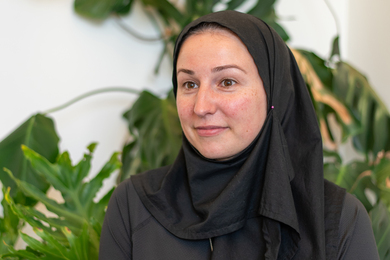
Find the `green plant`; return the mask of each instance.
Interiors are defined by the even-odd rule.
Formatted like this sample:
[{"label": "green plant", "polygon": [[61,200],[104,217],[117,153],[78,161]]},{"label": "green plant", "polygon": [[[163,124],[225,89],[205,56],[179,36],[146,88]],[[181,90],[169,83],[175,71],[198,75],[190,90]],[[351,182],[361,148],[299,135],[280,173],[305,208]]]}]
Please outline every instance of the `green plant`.
[{"label": "green plant", "polygon": [[[119,178],[119,182],[127,178],[131,175],[172,163],[174,160],[181,146],[181,136],[182,134],[179,119],[178,121],[176,106],[173,92],[170,92],[166,99],[161,99],[148,92],[144,91],[133,105],[131,109],[124,113],[124,117],[128,122],[129,131],[132,137],[132,141],[123,148],[122,160],[123,164]],[[147,140],[160,140],[156,142],[150,142]]]},{"label": "green plant", "polygon": [[57,215],[57,217],[47,217],[32,207],[20,204],[16,204],[10,195],[10,187],[4,196],[7,203],[7,209],[11,208],[16,216],[33,227],[34,231],[44,242],[40,242],[22,232],[18,233],[28,245],[26,250],[16,250],[10,245],[6,245],[10,253],[2,255],[4,259],[15,257],[19,259],[70,259],[97,259],[98,254],[100,234],[106,206],[114,188],[101,198],[98,202],[94,202],[94,198],[101,187],[104,179],[110,176],[112,172],[119,169],[121,165],[118,157],[119,153],[114,153],[98,174],[90,180],[86,179],[89,173],[92,155],[97,144],[94,143],[88,146],[88,152],[78,164],[73,166],[67,152],[62,153],[58,158],[55,164],[50,163],[47,159],[25,146],[22,147],[25,156],[30,162],[36,172],[56,189],[61,192],[64,202],[59,203],[49,198],[40,190],[36,186],[15,177],[10,170],[4,169],[24,194],[37,200],[44,204],[49,211]]},{"label": "green plant", "polygon": [[[22,181],[28,182],[42,192],[46,192],[50,186],[46,179],[39,175],[24,156],[20,147],[22,144],[27,145],[43,155],[49,162],[54,162],[58,154],[58,144],[59,138],[54,128],[54,124],[52,120],[40,114],[36,114],[27,120],[15,130],[10,135],[0,142],[0,161],[1,169],[5,167],[13,171],[16,177]],[[4,217],[0,219],[0,239],[5,242],[0,244],[0,256],[8,251],[4,243],[11,245],[15,243],[18,237],[18,231],[23,225],[7,203],[3,199],[2,204],[4,213]],[[27,196],[19,189],[14,181],[6,174],[3,171],[0,175],[0,180],[4,187],[11,187],[11,195],[17,203],[28,206],[32,206],[36,204],[37,200],[35,198]],[[6,191],[3,187],[3,193]]]},{"label": "green plant", "polygon": [[[4,198],[1,204],[3,208],[3,218],[0,218],[0,238],[2,242],[1,244],[0,242],[0,256],[3,254],[7,253],[8,251],[7,245],[13,245],[17,239],[18,237],[18,230],[20,229],[20,225],[19,218],[15,214],[10,207],[6,202]],[[2,188],[3,196],[5,196],[6,190],[4,187]]]},{"label": "green plant", "polygon": [[[177,37],[183,27],[193,20],[199,17],[217,10],[233,10],[241,6],[247,0],[234,0],[230,1],[208,0],[197,1],[193,0],[186,1],[182,4],[172,1],[164,0],[138,0],[144,6],[144,11],[159,30],[161,36],[154,39],[150,39],[136,32],[121,22],[120,16],[127,14],[131,11],[133,0],[125,1],[117,0],[115,1],[101,0],[96,1],[92,0],[74,0],[74,7],[75,11],[86,18],[95,19],[104,19],[114,16],[117,22],[125,31],[142,40],[162,40],[164,43],[164,48],[160,56],[159,61],[156,66],[156,73],[165,54],[171,59],[174,44]],[[255,0],[252,8],[246,12],[262,19],[275,29],[286,42],[290,38],[285,31],[277,22],[277,18],[274,7],[276,0]]]},{"label": "green plant", "polygon": [[[94,184],[81,182],[87,174],[94,145],[89,147],[90,152],[77,166],[71,166],[67,153],[62,154],[54,165],[58,152],[56,134],[51,119],[38,113],[32,117],[0,143],[0,166],[9,168],[8,174],[0,175],[0,179],[6,187],[11,186],[11,191],[5,193],[6,201],[2,202],[5,210],[4,218],[0,220],[0,236],[8,246],[0,247],[0,254],[10,251],[5,257],[20,259],[64,259],[65,255],[74,257],[68,259],[96,259],[98,240],[105,207],[111,192],[96,204],[91,201],[101,183],[101,178],[106,178],[111,171],[105,171]],[[390,257],[390,114],[364,76],[349,64],[342,61],[333,62],[336,55],[340,58],[337,37],[334,42],[332,56],[327,59],[322,59],[315,54],[304,50],[292,50],[295,56],[311,95],[318,119],[324,143],[324,173],[326,178],[345,188],[363,203],[370,215],[379,253],[382,260]],[[159,98],[148,92],[142,92],[138,99],[124,116],[127,121],[132,141],[124,145],[122,156],[122,167],[118,182],[134,174],[172,162],[181,145],[181,130],[177,115],[173,93],[169,93],[166,98]],[[159,61],[166,53],[170,54],[175,40],[182,27],[193,19],[213,11],[219,0],[186,0],[184,6],[178,7],[166,0],[140,0],[151,19],[161,31],[161,37],[154,40],[161,40],[166,44]],[[137,37],[142,38],[121,22],[119,16],[126,14],[131,10],[133,1],[85,0],[75,0],[75,11],[82,15],[94,19],[105,19],[113,16],[121,27]],[[248,12],[268,22],[284,39],[288,41],[288,35],[278,23],[274,8],[275,0],[258,0]],[[39,242],[21,233],[21,237],[30,245],[26,250],[15,251],[12,246],[16,239],[17,232],[24,222],[29,223],[44,242]],[[339,153],[339,146],[352,138],[354,149],[364,156],[364,160],[344,163]],[[50,185],[61,191],[66,203],[62,205],[49,200],[44,194]],[[58,218],[48,218],[32,207],[37,200],[41,200]],[[242,4],[245,0],[231,0],[221,7],[227,9],[234,9]],[[41,143],[42,132],[49,133],[52,138],[43,146],[36,145]],[[23,148],[27,161],[19,148],[23,143],[44,156],[41,156],[27,148]],[[84,209],[76,202],[83,197],[90,205]],[[117,159],[111,158],[109,164],[112,169],[120,167]],[[62,178],[69,178],[71,186],[61,186]],[[81,175],[75,179],[77,169],[83,169]],[[16,162],[10,163],[9,158],[17,158]],[[95,188],[84,189],[85,185],[91,185]],[[71,213],[67,214],[63,211],[64,207]],[[58,171],[63,172],[66,176],[59,175]],[[85,190],[81,194],[77,187]]]},{"label": "green plant", "polygon": [[[38,152],[51,162],[54,162],[58,154],[58,143],[59,139],[55,130],[53,121],[51,119],[40,114],[36,114],[31,117],[21,125],[8,136],[0,142],[0,162],[1,168],[5,167],[13,171],[18,179],[29,182],[39,189],[44,192],[49,188],[49,184],[33,169],[27,159],[23,156],[23,152],[20,148],[22,144],[26,145]],[[1,174],[0,179],[5,187],[11,187],[12,189],[11,195],[17,202],[26,205],[34,205],[37,201],[25,196],[20,190],[16,189],[16,185],[7,174]]]}]

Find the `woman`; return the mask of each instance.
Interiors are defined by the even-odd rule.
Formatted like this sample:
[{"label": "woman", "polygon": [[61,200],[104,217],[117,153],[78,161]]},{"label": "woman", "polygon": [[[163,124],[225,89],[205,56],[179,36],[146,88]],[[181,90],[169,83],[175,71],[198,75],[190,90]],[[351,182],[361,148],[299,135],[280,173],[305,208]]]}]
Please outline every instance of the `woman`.
[{"label": "woman", "polygon": [[379,259],[377,253],[369,219],[362,205],[353,197],[340,188],[323,180],[322,142],[311,100],[294,58],[290,51],[278,35],[267,24],[252,16],[232,11],[224,11],[204,16],[189,24],[181,33],[176,42],[173,65],[173,82],[179,116],[184,134],[182,148],[174,164],[134,176],[118,186],[111,198],[103,227],[100,249],[100,259],[322,259]]}]

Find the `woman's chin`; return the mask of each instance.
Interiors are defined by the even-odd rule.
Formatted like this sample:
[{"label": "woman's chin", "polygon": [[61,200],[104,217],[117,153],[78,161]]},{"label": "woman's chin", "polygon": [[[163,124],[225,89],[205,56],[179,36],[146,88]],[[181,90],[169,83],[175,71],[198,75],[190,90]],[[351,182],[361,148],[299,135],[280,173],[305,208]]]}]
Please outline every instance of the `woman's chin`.
[{"label": "woman's chin", "polygon": [[220,147],[217,149],[198,149],[199,152],[206,158],[214,160],[222,161],[227,160],[233,157],[236,153],[230,152],[226,150],[221,150]]}]

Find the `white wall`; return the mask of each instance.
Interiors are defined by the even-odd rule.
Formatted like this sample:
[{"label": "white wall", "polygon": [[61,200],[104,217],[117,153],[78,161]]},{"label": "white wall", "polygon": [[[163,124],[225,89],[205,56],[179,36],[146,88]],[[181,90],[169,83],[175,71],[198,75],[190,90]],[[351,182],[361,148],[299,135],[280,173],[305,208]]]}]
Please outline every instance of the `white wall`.
[{"label": "white wall", "polygon": [[376,0],[372,1],[362,0],[350,0],[348,7],[348,30],[345,35],[348,48],[346,51],[346,58],[360,70],[364,72],[371,82],[379,95],[385,102],[388,108],[390,108],[390,86],[389,82],[390,64],[390,31],[389,27],[390,23],[390,1],[386,0]]},{"label": "white wall", "polygon": [[[74,14],[72,0],[55,1],[49,0],[0,0],[0,141],[31,115],[62,104],[79,95],[98,88],[112,86],[126,86],[138,89],[147,88],[156,93],[165,93],[170,87],[170,65],[166,64],[160,75],[156,77],[153,71],[162,47],[160,42],[147,43],[135,39],[126,33],[111,19],[100,23],[93,23]],[[129,108],[136,96],[122,93],[111,93],[90,97],[64,110],[51,114],[57,125],[57,129],[61,138],[60,145],[61,150],[68,150],[74,161],[81,159],[87,145],[91,142],[100,142],[95,154],[92,172],[96,173],[109,158],[113,151],[120,151],[127,137],[126,123],[121,117],[122,113]],[[138,7],[134,10],[135,14],[126,18],[126,22],[147,35],[154,36],[158,33]]]},{"label": "white wall", "polygon": [[[142,42],[133,38],[120,29],[112,19],[99,23],[87,21],[74,13],[72,4],[73,0],[0,0],[0,141],[23,121],[34,113],[52,108],[88,91],[107,86],[127,86],[139,89],[147,88],[156,93],[165,93],[171,85],[170,80],[171,76],[169,60],[165,60],[165,68],[157,78],[152,72],[163,44],[157,42],[151,43]],[[390,2],[386,0],[329,0],[339,19],[341,35],[341,47],[343,57],[365,72],[389,108],[390,96],[386,74],[389,70],[390,53],[387,49],[390,44],[390,38],[386,25],[390,24],[390,18],[386,15],[390,9]],[[55,120],[61,140],[60,145],[61,150],[68,150],[75,162],[81,158],[86,146],[93,141],[100,142],[95,154],[92,171],[95,174],[114,151],[120,150],[128,135],[125,123],[121,118],[121,114],[128,108],[135,97],[121,92],[90,97],[64,110],[51,115]],[[309,49],[324,57],[329,56],[332,38],[337,34],[332,16],[322,0],[280,0],[277,9],[285,27],[291,36],[291,46]],[[133,28],[149,36],[157,35],[156,31],[137,5],[134,13],[125,19]]]}]

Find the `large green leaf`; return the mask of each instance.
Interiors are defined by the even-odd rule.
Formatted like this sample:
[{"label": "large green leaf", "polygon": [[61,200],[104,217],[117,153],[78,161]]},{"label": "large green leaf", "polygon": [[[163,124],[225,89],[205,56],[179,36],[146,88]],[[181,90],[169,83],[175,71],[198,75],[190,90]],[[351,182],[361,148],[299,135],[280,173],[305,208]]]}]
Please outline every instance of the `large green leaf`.
[{"label": "large green leaf", "polygon": [[123,115],[128,121],[129,130],[133,139],[129,144],[124,147],[122,158],[123,162],[122,172],[120,180],[127,178],[131,175],[172,163],[176,157],[181,145],[181,129],[178,117],[173,93],[171,91],[166,99],[161,99],[146,91],[144,91],[133,105],[131,109]]},{"label": "large green leaf", "polygon": [[362,128],[359,134],[353,137],[353,143],[355,148],[367,156],[371,151],[374,156],[380,151],[383,150],[387,151],[390,150],[390,115],[386,107],[369,84],[366,78],[358,71],[350,65],[343,62],[337,63],[337,68],[334,70],[333,91],[352,112],[357,119],[361,122]]},{"label": "large green leaf", "polygon": [[[19,204],[16,204],[10,196],[8,192],[5,197],[7,203],[13,212],[22,220],[30,225],[30,226],[44,230],[46,232],[56,239],[56,241],[62,242],[66,242],[64,234],[59,230],[65,226],[69,227],[73,230],[78,230],[80,226],[70,226],[69,222],[63,219],[57,218],[50,218],[45,216],[44,214],[33,208]],[[44,224],[42,223],[48,223],[49,227]]]},{"label": "large green leaf", "polygon": [[289,40],[289,36],[282,26],[281,25],[277,23],[278,18],[275,12],[274,5],[276,1],[274,0],[258,0],[252,9],[248,11],[248,13],[257,17],[263,20],[264,21],[275,30],[284,41],[288,41]]},{"label": "large green leaf", "polygon": [[114,153],[110,159],[103,167],[98,174],[89,181],[85,181],[89,171],[93,152],[96,144],[88,146],[89,151],[77,165],[73,166],[67,152],[62,153],[55,164],[51,163],[42,156],[23,145],[24,154],[38,174],[42,177],[56,189],[61,192],[65,202],[60,204],[47,197],[45,193],[28,183],[17,179],[9,170],[5,170],[24,193],[43,203],[49,211],[55,213],[58,217],[49,218],[34,208],[15,203],[8,192],[5,196],[8,205],[17,216],[32,226],[34,231],[46,242],[42,243],[24,234],[20,234],[25,242],[29,245],[30,250],[14,250],[10,245],[6,246],[10,253],[5,256],[10,257],[17,257],[31,259],[97,259],[101,229],[107,204],[113,190],[109,191],[98,203],[93,200],[97,192],[102,186],[103,180],[109,177],[115,170],[119,170],[121,164],[118,157],[119,153]]},{"label": "large green leaf", "polygon": [[74,250],[69,252],[70,254],[71,255],[67,258],[69,259],[90,260],[89,255],[90,251],[84,249],[89,248],[88,223],[84,223],[82,230],[82,232],[77,236],[75,236],[72,232],[72,231],[65,227],[62,230],[63,232],[66,236],[69,242],[70,248]]},{"label": "large green leaf", "polygon": [[[25,156],[31,161],[32,165],[40,175],[46,179],[56,189],[60,191],[65,201],[63,205],[56,204],[55,210],[61,210],[60,207],[66,208],[67,212],[66,214],[62,213],[65,218],[70,213],[80,216],[88,221],[92,216],[101,222],[104,217],[104,207],[101,207],[98,214],[94,208],[98,206],[93,200],[97,192],[101,187],[104,179],[108,178],[113,172],[122,166],[118,158],[119,153],[114,153],[110,159],[103,167],[99,173],[90,181],[84,183],[84,177],[88,175],[94,144],[89,146],[89,153],[84,155],[84,158],[76,166],[72,166],[68,153],[64,152],[58,159],[57,164],[52,164],[40,155],[27,147],[23,147]],[[47,207],[52,207],[52,203],[46,200],[42,201]],[[40,197],[38,193],[35,192],[30,195]],[[23,187],[28,187],[24,183]]]},{"label": "large green leaf", "polygon": [[16,187],[15,182],[10,179],[9,176],[2,171],[3,167],[5,167],[11,170],[16,178],[29,183],[33,185],[38,189],[44,192],[48,189],[49,185],[42,177],[37,174],[23,155],[21,148],[21,145],[25,145],[38,152],[50,162],[54,162],[58,154],[58,143],[59,139],[55,130],[53,120],[40,114],[32,116],[8,136],[0,142],[0,179],[5,187],[11,187],[11,195],[18,203],[22,203],[26,205],[31,205],[35,203],[35,201],[25,197]]},{"label": "large green leaf", "polygon": [[330,69],[325,66],[325,61],[321,60],[317,55],[304,51],[292,50],[295,58],[312,97],[317,116],[319,120],[320,128],[324,144],[324,146],[331,150],[338,149],[330,130],[329,115],[333,113],[342,130],[342,141],[346,141],[350,137],[356,135],[361,129],[360,123],[348,107],[338,98],[329,85],[333,83],[333,77],[330,73]]},{"label": "large green leaf", "polygon": [[333,78],[332,69],[327,66],[327,61],[321,58],[317,55],[315,53],[300,49],[299,48],[299,53],[305,57],[310,63],[315,72],[323,84],[324,87],[330,90],[332,90]]},{"label": "large green leaf", "polygon": [[41,242],[25,234],[20,232],[21,238],[26,242],[28,246],[27,250],[15,250],[11,245],[6,245],[9,252],[1,256],[5,259],[13,257],[17,259],[29,259],[52,260],[77,260],[98,259],[98,249],[96,248],[93,253],[88,249],[91,247],[90,238],[93,237],[95,232],[91,225],[84,222],[79,233],[76,236],[67,226],[56,226],[58,229],[54,229],[50,221],[45,223],[51,225],[48,227],[40,222],[48,219],[42,215],[44,214],[32,216],[33,215],[28,214],[33,209],[22,205],[16,205],[10,196],[6,193],[6,199],[12,209],[19,217],[27,222],[32,226],[34,231],[44,242]]},{"label": "large green leaf", "polygon": [[374,234],[378,250],[379,255],[381,260],[390,260],[390,212],[382,203],[378,203],[371,211],[370,213],[372,224]]},{"label": "large green leaf", "polygon": [[248,11],[248,13],[255,16],[260,18],[270,16],[268,15],[274,11],[274,5],[276,1],[277,0],[259,0],[252,9]]},{"label": "large green leaf", "polygon": [[[90,168],[90,162],[94,145],[89,146],[89,147],[89,152],[76,166],[72,166],[67,152],[62,153],[56,164],[52,164],[40,155],[27,147],[23,145],[24,154],[31,162],[34,169],[56,189],[61,192],[65,202],[60,204],[50,199],[41,191],[34,186],[26,182],[16,179],[9,170],[7,171],[10,176],[18,185],[19,189],[23,191],[26,195],[30,196],[40,201],[45,205],[47,209],[58,215],[59,219],[52,220],[48,219],[43,220],[57,228],[61,226],[67,226],[74,232],[80,232],[80,228],[84,221],[89,221],[93,216],[97,221],[102,222],[104,218],[104,214],[106,205],[99,203],[95,203],[93,199],[100,188],[104,179],[110,176],[112,172],[120,168],[121,164],[118,158],[118,153],[114,153],[110,160],[104,166],[100,172],[91,180],[86,182],[84,177],[87,176]],[[42,219],[44,218],[35,212],[29,211],[28,214]]]},{"label": "large green leaf", "polygon": [[111,13],[120,14],[127,14],[130,10],[133,0],[75,0],[74,5],[75,11],[81,15],[89,18],[96,19],[104,19],[108,17]]},{"label": "large green leaf", "polygon": [[4,244],[10,245],[14,245],[18,237],[18,229],[20,228],[19,219],[13,212],[10,207],[6,202],[5,198],[6,190],[3,186],[2,191],[4,196],[2,201],[1,204],[3,208],[3,218],[0,218],[0,255],[4,254],[4,253],[8,252],[7,246]]},{"label": "large green leaf", "polygon": [[44,204],[48,210],[54,213],[63,218],[67,221],[66,226],[74,226],[78,228],[82,223],[84,219],[80,215],[68,210],[65,204],[59,204],[55,201],[45,196],[47,195],[41,191],[34,186],[26,182],[16,179],[9,170],[5,170],[9,175],[17,184],[19,189],[27,195],[30,196]]},{"label": "large green leaf", "polygon": [[[63,226],[62,225],[58,226],[52,226],[49,218],[47,218],[41,213],[30,207],[24,206],[19,204],[15,204],[13,200],[9,195],[9,188],[8,191],[5,195],[5,199],[7,203],[12,210],[18,217],[31,225],[35,230],[39,230],[41,232],[45,232],[51,236],[56,243],[66,243],[67,242],[64,234],[60,231]],[[19,256],[25,256],[30,255],[32,258],[32,252],[20,251],[18,253]],[[16,251],[10,246],[12,245],[7,245],[8,251],[12,253],[16,253]],[[41,222],[43,221],[51,226],[48,227]],[[56,229],[52,229],[51,227],[56,227]],[[50,243],[52,241],[44,240]]]}]

